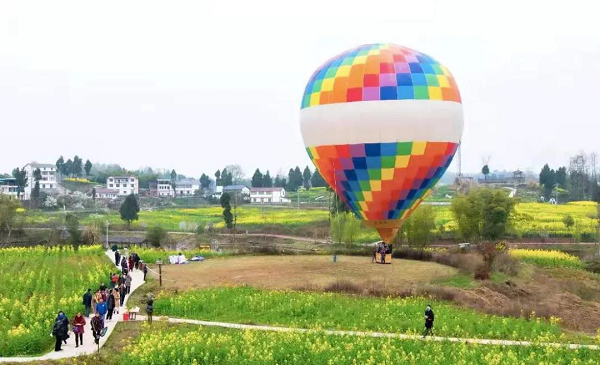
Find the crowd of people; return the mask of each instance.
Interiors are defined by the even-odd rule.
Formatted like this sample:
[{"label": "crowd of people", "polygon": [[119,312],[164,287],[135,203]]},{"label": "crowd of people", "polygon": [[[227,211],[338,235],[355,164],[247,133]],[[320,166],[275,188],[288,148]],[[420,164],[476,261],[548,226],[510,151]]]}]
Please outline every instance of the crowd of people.
[{"label": "crowd of people", "polygon": [[375,245],[373,250],[372,259],[372,263],[376,263],[377,254],[380,254],[381,259],[380,263],[386,264],[386,257],[389,255],[391,258],[392,250],[392,245],[386,243],[382,241],[381,241]]},{"label": "crowd of people", "polygon": [[130,294],[132,281],[131,271],[138,269],[144,270],[144,281],[148,269],[137,254],[133,253],[128,257],[122,256],[115,248],[115,265],[122,268],[121,273],[111,272],[108,278],[108,287],[103,281],[93,293],[90,287],[83,295],[82,305],[83,305],[83,315],[80,311],[70,320],[63,311],[59,311],[52,330],[52,334],[55,338],[55,351],[62,351],[62,344],[67,344],[67,339],[70,339],[69,330],[70,327],[75,337],[75,348],[83,344],[84,327],[92,314],[90,322],[94,341],[97,345],[105,330],[107,321],[111,321],[114,314],[119,314],[124,303],[126,296]]}]

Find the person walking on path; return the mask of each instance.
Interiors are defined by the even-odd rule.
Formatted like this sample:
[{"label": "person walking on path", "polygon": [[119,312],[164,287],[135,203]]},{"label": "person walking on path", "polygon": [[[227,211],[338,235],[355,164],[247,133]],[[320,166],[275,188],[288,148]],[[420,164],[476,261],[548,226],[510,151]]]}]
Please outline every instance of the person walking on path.
[{"label": "person walking on path", "polygon": [[120,297],[120,292],[119,288],[116,287],[113,291],[114,301],[115,305],[116,313],[119,314],[120,308],[122,304]]},{"label": "person walking on path", "polygon": [[118,282],[119,275],[118,277],[117,273],[113,273],[111,277],[111,289],[115,288]]},{"label": "person walking on path", "polygon": [[112,316],[114,312],[115,308],[115,304],[114,289],[111,289],[111,290],[108,295],[107,306],[107,314],[106,318],[108,321],[112,320]]},{"label": "person walking on path", "polygon": [[146,276],[148,272],[148,268],[146,264],[144,262],[143,267],[143,279],[145,283],[146,280]]},{"label": "person walking on path", "polygon": [[123,306],[126,294],[126,288],[124,283],[122,283],[119,287],[120,305],[121,306]]},{"label": "person walking on path", "polygon": [[91,310],[92,308],[92,313],[93,315],[96,311],[96,307],[98,302],[101,297],[100,298],[99,290],[98,290],[93,294],[92,299],[92,305]]},{"label": "person walking on path", "polygon": [[127,259],[124,257],[122,257],[121,266],[123,276],[124,275],[126,275],[128,271]]},{"label": "person walking on path", "polygon": [[102,321],[102,327],[104,327],[104,322],[106,314],[108,310],[107,304],[101,299],[100,299],[96,307],[96,311],[99,315]]},{"label": "person walking on path", "polygon": [[84,327],[86,323],[85,319],[79,311],[76,316],[73,318],[72,323],[72,330],[75,336],[76,348],[79,347],[80,344],[83,345],[83,339]]},{"label": "person walking on path", "polygon": [[116,250],[114,254],[115,258],[115,265],[118,266],[119,266],[120,262],[121,262],[120,260],[121,256],[118,250]]},{"label": "person walking on path", "polygon": [[102,320],[97,312],[96,312],[94,317],[93,317],[91,321],[91,325],[92,333],[94,338],[94,342],[99,345],[99,340],[101,336],[101,332],[104,327]]},{"label": "person walking on path", "polygon": [[428,333],[432,336],[433,336],[434,313],[432,309],[430,304],[428,304],[426,308],[424,317],[425,319],[425,329],[422,335],[422,339],[424,339]]},{"label": "person walking on path", "polygon": [[128,261],[129,267],[129,271],[132,271],[134,267],[134,261],[132,255],[130,255]]},{"label": "person walking on path", "polygon": [[68,338],[68,321],[69,320],[65,321],[66,315],[60,310],[56,319],[52,330],[52,334],[55,338],[55,351],[61,351],[62,342]]},{"label": "person walking on path", "polygon": [[125,278],[125,280],[126,294],[130,294],[131,284],[131,280],[132,282],[131,276],[128,274]]},{"label": "person walking on path", "polygon": [[133,253],[134,266],[136,270],[139,269],[139,265],[140,259],[139,255],[137,253]]},{"label": "person walking on path", "polygon": [[83,295],[83,304],[85,308],[84,314],[85,312],[85,317],[89,318],[90,313],[92,305],[92,297],[91,289],[88,288],[87,292]]}]

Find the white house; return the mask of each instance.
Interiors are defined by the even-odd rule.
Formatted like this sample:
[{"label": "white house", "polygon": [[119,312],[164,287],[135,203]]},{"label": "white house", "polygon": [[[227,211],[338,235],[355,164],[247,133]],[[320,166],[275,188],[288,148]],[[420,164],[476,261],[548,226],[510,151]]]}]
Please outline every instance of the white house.
[{"label": "white house", "polygon": [[31,195],[32,191],[35,186],[35,180],[34,173],[36,169],[40,170],[42,179],[39,182],[40,191],[47,193],[54,193],[57,188],[56,166],[52,164],[45,164],[41,163],[31,162],[24,166],[26,172],[27,178],[27,182],[24,189],[23,198],[25,199],[29,199]]},{"label": "white house", "polygon": [[194,179],[186,179],[175,182],[175,194],[178,196],[193,196],[196,191],[200,190],[200,184],[198,180]]},{"label": "white house", "polygon": [[174,197],[174,192],[172,188],[171,181],[168,179],[157,179],[157,181],[149,184],[150,195],[157,197]]},{"label": "white house", "polygon": [[18,187],[16,184],[16,179],[14,178],[0,178],[0,194],[12,196],[17,196],[17,191]]},{"label": "white house", "polygon": [[259,204],[280,203],[289,202],[289,199],[285,199],[286,193],[285,188],[279,187],[274,187],[270,188],[266,187],[267,188],[254,188],[250,189],[250,202],[253,204]]},{"label": "white house", "polygon": [[96,187],[95,190],[96,195],[96,199],[115,199],[119,197],[119,191],[115,189],[109,189],[100,187]]},{"label": "white house", "polygon": [[139,191],[139,183],[137,177],[133,176],[112,176],[107,178],[106,188],[108,189],[117,190],[119,196],[126,196],[131,194],[138,195]]}]

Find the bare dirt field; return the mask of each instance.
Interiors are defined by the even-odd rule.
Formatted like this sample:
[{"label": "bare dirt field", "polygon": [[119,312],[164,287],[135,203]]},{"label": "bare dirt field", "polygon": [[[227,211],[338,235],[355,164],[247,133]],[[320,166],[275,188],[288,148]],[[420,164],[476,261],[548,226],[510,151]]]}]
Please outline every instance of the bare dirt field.
[{"label": "bare dirt field", "polygon": [[163,266],[163,276],[166,289],[183,290],[181,289],[226,285],[249,285],[260,288],[279,289],[324,288],[337,282],[349,282],[362,286],[382,286],[388,291],[395,292],[411,288],[419,284],[425,284],[434,279],[450,277],[457,273],[456,269],[436,263],[395,259],[391,265],[372,264],[370,257],[339,256],[336,263],[332,262],[332,257],[323,255],[312,255],[308,256],[254,256],[232,257],[220,259],[210,259],[200,263],[192,263],[188,265],[173,265]]}]

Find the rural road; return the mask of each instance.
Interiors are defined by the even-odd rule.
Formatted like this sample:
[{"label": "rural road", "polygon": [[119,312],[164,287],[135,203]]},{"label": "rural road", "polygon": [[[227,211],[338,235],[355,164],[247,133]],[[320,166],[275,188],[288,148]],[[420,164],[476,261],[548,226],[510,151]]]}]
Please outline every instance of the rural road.
[{"label": "rural road", "polygon": [[[54,360],[92,354],[96,352],[98,348],[94,342],[90,323],[91,315],[90,318],[86,318],[86,323],[83,336],[84,344],[76,349],[75,344],[75,340],[73,335],[67,341],[67,345],[62,345],[62,351],[58,352],[52,351],[46,354],[40,356],[26,357],[0,357],[0,363],[9,362],[25,362],[41,360]],[[100,339],[100,348],[104,345],[117,323],[122,321],[123,315],[127,308],[127,302],[131,295],[126,296],[124,303],[119,314],[115,314],[112,321],[106,321],[105,325],[108,329],[106,335]],[[143,278],[143,273],[139,270],[132,270],[132,279],[131,294],[144,283]],[[105,253],[114,264],[114,253],[110,250]],[[82,288],[82,296],[85,289],[86,288]]]}]

